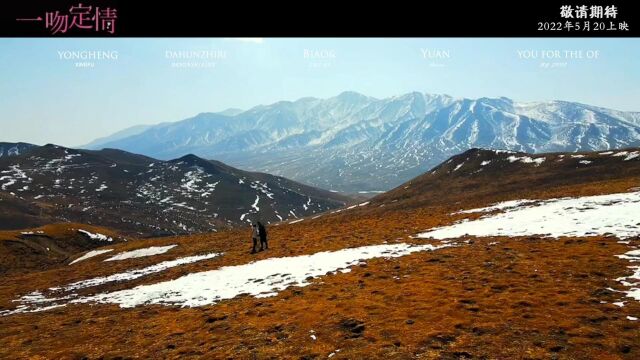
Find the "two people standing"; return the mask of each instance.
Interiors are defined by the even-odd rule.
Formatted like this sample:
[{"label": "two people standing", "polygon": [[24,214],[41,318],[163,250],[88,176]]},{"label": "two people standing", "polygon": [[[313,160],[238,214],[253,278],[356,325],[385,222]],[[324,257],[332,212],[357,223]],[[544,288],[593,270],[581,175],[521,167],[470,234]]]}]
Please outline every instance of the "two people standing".
[{"label": "two people standing", "polygon": [[252,237],[253,245],[251,253],[253,254],[257,252],[256,247],[259,239],[260,242],[260,249],[257,251],[262,251],[268,249],[267,236],[266,228],[262,223],[258,221],[258,222],[252,224]]}]

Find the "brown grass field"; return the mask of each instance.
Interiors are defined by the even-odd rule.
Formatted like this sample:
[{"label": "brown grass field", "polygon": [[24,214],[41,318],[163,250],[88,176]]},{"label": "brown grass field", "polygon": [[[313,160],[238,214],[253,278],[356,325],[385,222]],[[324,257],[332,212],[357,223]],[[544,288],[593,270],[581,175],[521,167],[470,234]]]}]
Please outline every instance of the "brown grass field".
[{"label": "brown grass field", "polygon": [[[640,238],[631,239],[629,244],[620,244],[615,237],[596,236],[573,238],[508,237],[460,238],[457,246],[390,259],[373,259],[347,273],[318,277],[307,287],[292,287],[268,299],[243,296],[208,306],[189,308],[155,305],[124,309],[114,305],[72,305],[47,311],[0,317],[0,359],[172,359],[195,358],[222,359],[406,359],[640,359],[640,321],[628,321],[627,316],[640,317],[640,303],[629,299],[623,308],[612,304],[624,296],[615,290],[625,289],[616,279],[630,274],[629,261],[615,257],[640,244]],[[249,229],[187,236],[130,241],[109,246],[120,251],[152,245],[180,244],[171,253],[104,264],[98,256],[70,266],[63,264],[42,270],[11,272],[0,278],[0,308],[14,308],[12,300],[29,292],[101,275],[106,275],[183,256],[222,251],[224,256],[174,268],[123,284],[110,284],[84,291],[114,290],[176,278],[185,274],[272,257],[292,256],[366,245],[398,242],[427,243],[431,241],[410,237],[428,228],[479,216],[475,214],[450,215],[454,211],[508,199],[590,195],[623,192],[640,186],[640,172],[634,171],[611,179],[607,174],[545,186],[543,178],[534,186],[531,174],[523,172],[518,180],[510,176],[511,189],[499,182],[485,185],[471,176],[448,182],[452,190],[446,193],[433,182],[431,193],[414,181],[414,196],[399,195],[401,188],[373,200],[370,205],[297,223],[269,227],[270,250],[253,255],[249,254]]]}]

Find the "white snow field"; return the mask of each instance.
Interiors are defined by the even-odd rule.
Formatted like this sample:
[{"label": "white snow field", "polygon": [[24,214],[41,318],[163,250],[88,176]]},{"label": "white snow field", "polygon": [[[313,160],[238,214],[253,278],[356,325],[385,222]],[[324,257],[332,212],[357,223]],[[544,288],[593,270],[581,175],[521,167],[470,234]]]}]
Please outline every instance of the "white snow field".
[{"label": "white snow field", "polygon": [[482,212],[493,210],[505,210],[500,213],[487,215],[475,220],[462,221],[451,225],[435,228],[417,235],[418,238],[446,239],[467,236],[487,237],[492,236],[528,236],[535,235],[547,237],[567,237],[593,236],[611,234],[621,239],[632,237],[640,234],[640,192],[629,192],[612,194],[571,198],[559,198],[541,201],[533,203],[529,200],[517,200],[494,205],[485,208],[460,211],[465,213]]},{"label": "white snow field", "polygon": [[126,281],[133,280],[153,273],[157,273],[176,266],[192,263],[216,257],[220,255],[219,253],[208,253],[210,254],[199,255],[179,258],[163,262],[139,269],[135,269],[124,272],[102,277],[97,277],[72,283],[62,288],[51,288],[52,291],[58,291],[62,290],[67,292],[79,289],[96,286],[111,282]]},{"label": "white snow field", "polygon": [[86,235],[91,239],[94,240],[105,241],[110,242],[114,240],[112,238],[105,235],[104,234],[96,233],[95,234],[85,230],[79,229],[78,228],[78,232],[82,233]]},{"label": "white snow field", "polygon": [[91,296],[72,300],[71,303],[114,303],[126,308],[147,304],[177,305],[187,307],[209,305],[224,299],[231,299],[243,293],[259,297],[273,296],[290,286],[308,286],[311,279],[333,272],[350,272],[348,267],[356,265],[365,260],[375,258],[389,258],[398,257],[421,251],[430,251],[453,245],[446,243],[439,245],[413,245],[400,243],[398,244],[377,245],[322,252],[292,257],[272,258],[241,265],[223,267],[215,270],[189,274],[174,280]]},{"label": "white snow field", "polygon": [[618,255],[618,257],[628,260],[633,263],[639,264],[628,267],[634,271],[633,275],[628,276],[615,279],[630,288],[626,292],[627,296],[639,301],[640,301],[640,249],[635,249],[637,250],[632,250],[622,255]]},{"label": "white snow field", "polygon": [[96,256],[113,251],[113,249],[104,249],[100,250],[93,250],[86,253],[85,254],[69,263],[69,265],[75,264],[76,263],[90,258]]},{"label": "white snow field", "polygon": [[[129,270],[125,272],[118,273],[107,276],[97,277],[79,281],[60,287],[49,288],[48,291],[56,295],[52,297],[47,297],[40,291],[35,291],[21,297],[13,302],[21,303],[16,309],[0,311],[0,316],[10,315],[15,313],[36,312],[66,306],[69,300],[77,298],[78,294],[72,292],[85,288],[93,287],[113,282],[120,282],[129,281],[178,266],[197,262],[213,258],[222,255],[219,253],[210,253],[206,254],[177,258],[142,268]],[[106,252],[111,251],[111,249],[105,251],[99,250],[94,252]]]},{"label": "white snow field", "polygon": [[38,290],[13,301],[20,303],[16,309],[0,311],[0,317],[18,313],[43,311],[78,303],[112,303],[124,308],[150,304],[175,305],[186,307],[209,305],[224,299],[230,299],[242,294],[247,294],[258,297],[275,296],[280,291],[292,286],[308,286],[311,279],[333,273],[345,273],[350,271],[350,267],[359,264],[368,259],[401,257],[415,252],[431,251],[456,245],[445,241],[435,245],[430,244],[414,245],[403,243],[366,246],[291,257],[271,258],[240,265],[222,267],[214,270],[189,274],[176,279],[117,291],[101,293],[95,295],[81,296],[72,292],[78,289],[95,286],[114,281],[127,281],[174,266],[214,257],[220,255],[215,253],[178,259],[161,263],[148,267],[117,274],[80,281],[58,288],[48,289],[56,296],[48,297]]},{"label": "white snow field", "polygon": [[162,246],[155,246],[123,252],[109,258],[103,261],[116,261],[134,258],[144,257],[166,253],[168,251],[177,246],[178,245],[172,244],[174,245]]},{"label": "white snow field", "polygon": [[[562,198],[538,201],[528,200],[517,200],[504,202],[483,208],[460,211],[456,213],[490,212],[500,210],[504,212],[487,214],[475,220],[466,220],[447,226],[435,228],[417,235],[418,238],[447,239],[470,235],[480,237],[501,236],[524,236],[535,235],[555,238],[565,236],[569,237],[592,236],[611,234],[619,239],[625,239],[640,235],[640,191],[573,198]],[[626,296],[640,301],[640,265],[633,265],[628,267],[634,271],[633,275],[615,279],[630,289],[624,291]],[[633,263],[640,263],[640,248],[617,256]],[[624,306],[624,302],[617,302],[617,306]]]}]

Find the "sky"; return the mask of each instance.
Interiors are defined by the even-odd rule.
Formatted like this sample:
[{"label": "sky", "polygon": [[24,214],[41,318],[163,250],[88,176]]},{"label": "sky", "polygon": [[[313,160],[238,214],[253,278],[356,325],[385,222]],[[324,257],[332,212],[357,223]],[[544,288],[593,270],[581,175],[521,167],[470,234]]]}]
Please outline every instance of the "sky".
[{"label": "sky", "polygon": [[[53,143],[66,146],[81,146],[95,139],[135,125],[179,121],[203,112],[216,112],[231,108],[248,109],[254,106],[309,96],[323,98],[335,96],[344,91],[355,91],[378,98],[399,95],[414,91],[470,98],[506,96],[518,101],[568,100],[625,111],[640,111],[640,65],[640,39],[434,38],[371,38],[365,39],[305,38],[195,39],[188,38],[12,39],[0,39],[0,141],[21,141],[39,144]],[[105,59],[82,59],[91,54],[110,55]]]}]

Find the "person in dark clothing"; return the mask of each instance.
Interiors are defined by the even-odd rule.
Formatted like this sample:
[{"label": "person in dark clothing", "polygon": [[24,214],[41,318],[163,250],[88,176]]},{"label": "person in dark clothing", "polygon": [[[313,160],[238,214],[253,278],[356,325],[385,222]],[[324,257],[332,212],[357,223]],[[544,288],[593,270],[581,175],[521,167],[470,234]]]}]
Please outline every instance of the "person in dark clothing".
[{"label": "person in dark clothing", "polygon": [[257,222],[260,240],[260,251],[266,250],[268,249],[267,234],[266,228],[261,222]]},{"label": "person in dark clothing", "polygon": [[251,252],[252,254],[256,253],[256,249],[259,237],[260,237],[260,234],[258,225],[255,223],[253,223],[252,226],[252,238],[253,246]]}]

